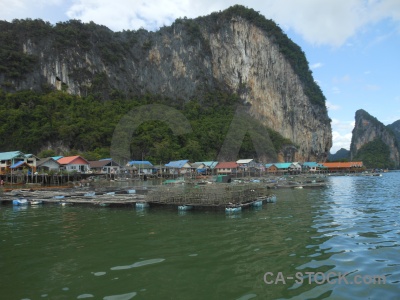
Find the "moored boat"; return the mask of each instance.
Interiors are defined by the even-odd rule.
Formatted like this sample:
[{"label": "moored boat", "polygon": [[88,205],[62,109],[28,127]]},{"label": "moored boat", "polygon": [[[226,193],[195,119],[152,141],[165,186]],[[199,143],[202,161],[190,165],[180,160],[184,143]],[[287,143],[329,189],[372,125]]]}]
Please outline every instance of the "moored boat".
[{"label": "moored boat", "polygon": [[16,199],[12,200],[13,205],[17,206],[21,206],[28,205],[28,200],[23,198],[18,198],[20,199]]},{"label": "moored boat", "polygon": [[94,197],[96,193],[94,192],[87,192],[89,193],[85,193],[84,196],[85,197]]},{"label": "moored boat", "polygon": [[137,209],[148,208],[149,206],[150,205],[146,202],[136,202],[135,206]]},{"label": "moored boat", "polygon": [[266,197],[265,202],[268,203],[275,203],[277,199],[276,195],[270,195]]},{"label": "moored boat", "polygon": [[30,200],[29,203],[31,205],[36,205],[43,204],[43,201],[41,200]]},{"label": "moored boat", "polygon": [[263,200],[261,199],[254,201],[252,204],[253,207],[258,207],[262,206]]},{"label": "moored boat", "polygon": [[225,212],[228,213],[234,213],[241,212],[242,208],[241,206],[229,206],[225,208]]},{"label": "moored boat", "polygon": [[193,206],[189,205],[180,205],[179,207],[178,205],[178,210],[183,211],[192,210],[193,208]]}]

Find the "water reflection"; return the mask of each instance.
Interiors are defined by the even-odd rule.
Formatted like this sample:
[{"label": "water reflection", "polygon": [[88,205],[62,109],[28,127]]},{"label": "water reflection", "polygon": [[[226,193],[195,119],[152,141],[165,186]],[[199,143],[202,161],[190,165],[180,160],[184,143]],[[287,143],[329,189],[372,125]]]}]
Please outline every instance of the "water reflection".
[{"label": "water reflection", "polygon": [[[396,259],[392,260],[382,259],[387,257],[391,252],[393,256],[398,250],[398,237],[393,236],[393,228],[397,218],[393,212],[387,211],[387,207],[392,205],[390,197],[381,192],[388,190],[382,186],[390,184],[390,176],[383,182],[381,177],[376,178],[354,177],[331,177],[331,189],[327,190],[325,199],[326,203],[314,218],[314,227],[321,233],[321,237],[329,237],[325,240],[320,240],[318,247],[321,250],[326,249],[334,254],[326,259],[309,262],[299,267],[299,269],[312,268],[319,268],[332,265],[330,270],[338,274],[349,273],[349,281],[353,281],[355,276],[378,275],[393,277],[398,279],[399,273],[398,269],[389,267]],[[390,297],[394,292],[394,287],[381,286],[377,287],[363,284],[363,293],[360,292],[361,288],[353,285],[350,290],[355,294],[354,298],[362,299],[366,290],[375,294],[384,293]],[[317,287],[316,295],[331,292],[339,298],[345,298],[344,286],[325,284]],[[301,294],[301,297],[308,297],[308,294]],[[380,201],[385,198],[384,206]],[[349,290],[347,285],[347,295]]]}]

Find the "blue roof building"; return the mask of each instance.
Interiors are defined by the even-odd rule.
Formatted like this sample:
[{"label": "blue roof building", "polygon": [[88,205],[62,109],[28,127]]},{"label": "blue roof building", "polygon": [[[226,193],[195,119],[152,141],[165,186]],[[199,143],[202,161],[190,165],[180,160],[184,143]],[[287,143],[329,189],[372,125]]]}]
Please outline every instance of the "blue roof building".
[{"label": "blue roof building", "polygon": [[176,161],[171,161],[167,164],[164,166],[170,169],[170,173],[173,174],[178,174],[182,173],[182,174],[186,173],[191,169],[191,165],[189,164],[189,160],[180,160]]},{"label": "blue roof building", "polygon": [[25,155],[25,154],[19,151],[12,151],[8,152],[4,152],[0,153],[0,161],[8,160],[23,159],[24,159]]},{"label": "blue roof building", "polygon": [[289,167],[290,167],[292,163],[275,163],[274,165],[276,166],[278,170],[282,170],[289,169]]},{"label": "blue roof building", "polygon": [[188,160],[179,160],[177,161],[171,161],[167,164],[164,166],[171,168],[179,168],[177,169],[184,168],[190,168],[191,166],[188,162],[190,161]]},{"label": "blue roof building", "polygon": [[15,169],[27,163],[23,162],[25,161],[20,161],[16,163],[15,163],[9,167],[12,169]]},{"label": "blue roof building", "polygon": [[211,169],[214,169],[218,163],[217,161],[207,161],[203,162],[200,163],[203,163],[207,168]]},{"label": "blue roof building", "polygon": [[140,175],[141,173],[148,174],[152,174],[153,172],[154,167],[152,163],[148,161],[136,161],[134,160],[127,163],[127,166],[132,168],[138,172]]},{"label": "blue roof building", "polygon": [[9,152],[4,152],[0,153],[0,174],[6,173],[8,168],[16,163],[20,162],[20,161],[24,162],[25,158],[25,154],[20,151],[11,151]]},{"label": "blue roof building", "polygon": [[134,160],[127,163],[129,164],[127,165],[131,166],[135,166],[139,165],[143,166],[147,168],[149,167],[153,167],[153,164],[148,161],[136,161]]}]

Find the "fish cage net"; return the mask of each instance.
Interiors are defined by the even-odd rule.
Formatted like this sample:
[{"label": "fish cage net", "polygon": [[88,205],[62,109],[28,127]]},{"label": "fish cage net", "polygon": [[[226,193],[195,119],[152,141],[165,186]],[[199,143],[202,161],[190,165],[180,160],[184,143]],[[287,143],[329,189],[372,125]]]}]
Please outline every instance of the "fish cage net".
[{"label": "fish cage net", "polygon": [[260,197],[268,196],[267,187],[255,184],[247,185],[217,184],[201,186],[203,185],[188,186],[184,185],[176,186],[161,186],[151,191],[147,195],[146,200],[147,202],[182,205],[215,205],[240,204],[253,201]]}]

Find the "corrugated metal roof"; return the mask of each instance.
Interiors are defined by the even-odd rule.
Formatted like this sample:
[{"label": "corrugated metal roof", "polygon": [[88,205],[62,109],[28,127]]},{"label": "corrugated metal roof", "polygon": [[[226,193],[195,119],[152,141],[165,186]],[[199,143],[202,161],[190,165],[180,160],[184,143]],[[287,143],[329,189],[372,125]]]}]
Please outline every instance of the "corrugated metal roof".
[{"label": "corrugated metal roof", "polygon": [[220,169],[233,169],[238,167],[238,166],[237,162],[219,162],[215,168]]},{"label": "corrugated metal roof", "polygon": [[147,167],[151,167],[154,165],[148,161],[131,161],[127,163],[132,166],[133,165],[142,165]]},{"label": "corrugated metal roof", "polygon": [[357,167],[361,167],[363,166],[363,162],[357,161],[359,162],[335,162],[323,163],[324,166],[330,168],[346,168]]},{"label": "corrugated metal roof", "polygon": [[0,153],[0,160],[9,160],[15,158],[21,157],[22,159],[24,156],[24,154],[22,152],[18,151],[12,151],[8,152],[4,152]]},{"label": "corrugated metal roof", "polygon": [[89,164],[89,162],[85,159],[80,156],[69,156],[67,157],[63,157],[58,160],[58,163],[63,165],[67,165],[70,164],[76,160],[81,160],[85,161],[86,164]]},{"label": "corrugated metal roof", "polygon": [[279,169],[288,169],[290,167],[291,163],[275,163],[274,165]]},{"label": "corrugated metal roof", "polygon": [[25,161],[20,161],[10,166],[11,169],[17,168],[27,163],[23,162]]},{"label": "corrugated metal roof", "polygon": [[191,164],[192,168],[193,168],[200,169],[198,168],[203,169],[205,165],[205,164],[201,162],[196,162]]},{"label": "corrugated metal roof", "polygon": [[109,164],[110,164],[111,161],[109,160],[100,160],[98,161],[89,161],[90,168],[100,168],[105,166]]},{"label": "corrugated metal roof", "polygon": [[54,156],[50,158],[55,159],[53,160],[57,161],[62,158],[64,157],[62,156]]},{"label": "corrugated metal roof", "polygon": [[175,168],[180,168],[185,167],[183,166],[189,162],[189,160],[180,160],[178,161],[172,161],[165,165],[166,167]]},{"label": "corrugated metal roof", "polygon": [[275,164],[270,163],[269,164],[265,164],[265,167],[268,168],[274,165]]},{"label": "corrugated metal roof", "polygon": [[241,164],[246,164],[251,162],[252,161],[254,160],[252,159],[239,159],[241,160],[237,160],[236,163]]},{"label": "corrugated metal roof", "polygon": [[218,163],[217,161],[207,161],[203,162],[200,163],[202,163],[211,169],[214,169],[215,167]]},{"label": "corrugated metal roof", "polygon": [[303,165],[304,166],[312,168],[315,167],[322,168],[326,168],[323,164],[314,162],[304,162]]},{"label": "corrugated metal roof", "polygon": [[37,163],[37,167],[41,166],[49,161],[52,161],[58,164],[59,166],[59,163],[51,157],[47,157],[49,158],[43,158]]}]

